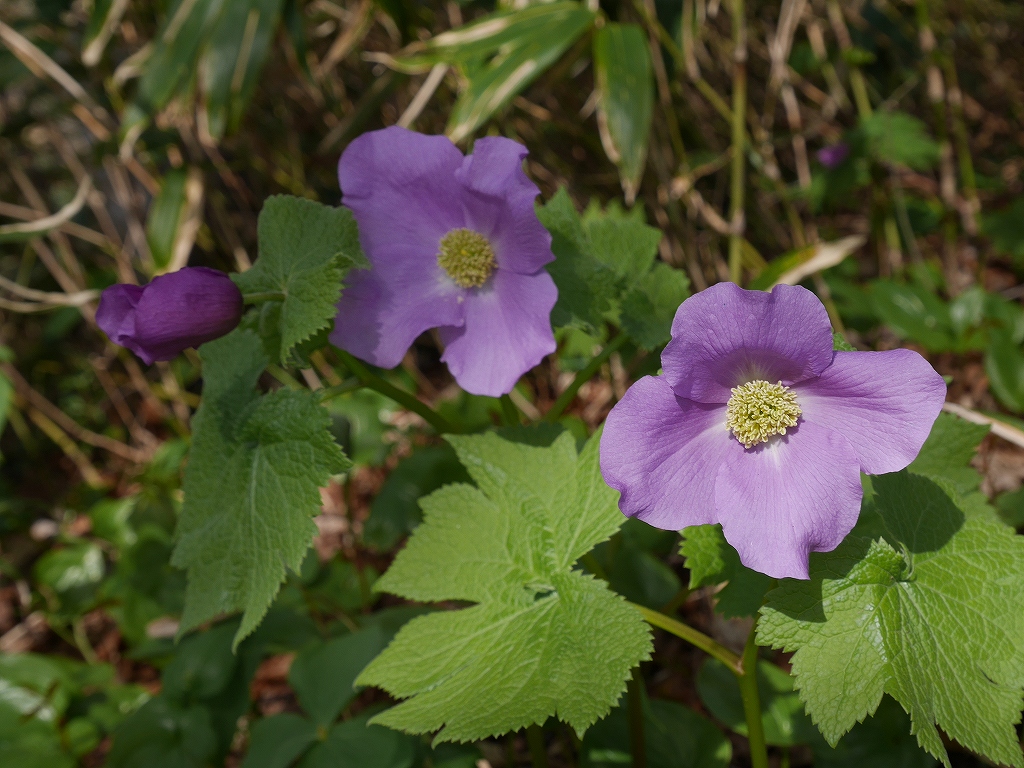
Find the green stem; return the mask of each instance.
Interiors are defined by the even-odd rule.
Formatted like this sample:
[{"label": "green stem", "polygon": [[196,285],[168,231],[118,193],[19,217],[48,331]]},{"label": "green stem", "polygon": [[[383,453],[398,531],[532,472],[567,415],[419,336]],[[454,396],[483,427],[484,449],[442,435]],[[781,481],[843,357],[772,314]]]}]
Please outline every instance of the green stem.
[{"label": "green stem", "polygon": [[730,232],[729,239],[729,275],[732,282],[740,284],[742,276],[742,255],[744,220],[745,162],[745,121],[747,97],[747,77],[746,68],[747,54],[745,16],[745,0],[733,0],[732,25],[734,44],[733,83],[731,125],[732,129],[731,148]]},{"label": "green stem", "polygon": [[357,377],[346,380],[340,384],[322,389],[317,392],[319,399],[321,403],[325,402],[339,396],[361,389],[364,385],[362,381]]},{"label": "green stem", "polygon": [[396,387],[375,374],[360,361],[344,350],[336,349],[337,353],[344,365],[367,387],[391,399],[400,405],[424,418],[438,433],[453,433],[459,431],[443,417],[417,398],[412,394]]},{"label": "green stem", "polygon": [[522,415],[508,394],[501,396],[500,401],[502,412],[503,421],[506,426],[518,426],[522,424]]},{"label": "green stem", "polygon": [[734,674],[741,675],[743,670],[742,660],[738,655],[703,633],[681,622],[659,612],[635,603],[631,603],[641,614],[648,623],[669,632],[686,641],[726,664]]},{"label": "green stem", "polygon": [[644,683],[640,668],[638,665],[633,670],[632,676],[627,683],[627,700],[630,746],[632,758],[632,768],[647,768],[644,723],[643,688]]},{"label": "green stem", "polygon": [[622,347],[627,340],[627,335],[620,333],[607,344],[576,376],[570,385],[557,399],[543,419],[549,422],[555,422],[572,402],[581,386],[592,378],[611,355]]},{"label": "green stem", "polygon": [[267,367],[267,372],[271,374],[274,378],[287,388],[293,390],[302,390],[307,388],[301,384],[285,370],[282,367],[272,364]]},{"label": "green stem", "polygon": [[285,301],[286,295],[282,292],[277,292],[271,291],[269,292],[262,292],[243,294],[243,300],[245,304],[255,304],[270,301]]},{"label": "green stem", "polygon": [[757,618],[755,618],[742,655],[742,670],[737,676],[742,698],[750,748],[752,768],[768,768],[767,752],[757,680],[757,663],[758,651],[755,641]]},{"label": "green stem", "polygon": [[526,737],[531,757],[531,760],[534,768],[548,768],[547,754],[542,727],[536,724],[532,724],[526,728]]}]

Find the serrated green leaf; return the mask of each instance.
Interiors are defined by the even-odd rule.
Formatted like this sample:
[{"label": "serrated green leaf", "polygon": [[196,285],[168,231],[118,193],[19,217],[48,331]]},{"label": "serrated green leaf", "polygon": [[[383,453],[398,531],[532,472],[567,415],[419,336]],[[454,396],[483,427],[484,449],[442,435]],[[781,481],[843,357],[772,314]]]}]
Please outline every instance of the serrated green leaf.
[{"label": "serrated green leaf", "polygon": [[630,669],[650,654],[650,634],[638,612],[598,581],[570,568],[577,559],[617,530],[624,520],[616,506],[616,494],[600,479],[597,438],[592,438],[578,458],[573,437],[565,432],[547,448],[510,442],[492,434],[448,438],[478,487],[449,484],[422,500],[424,520],[377,587],[419,601],[467,600],[478,604],[465,610],[440,612],[413,619],[359,677],[356,684],[379,686],[405,701],[376,717],[373,722],[413,733],[437,732],[436,741],[467,741],[512,731],[555,715],[581,732],[608,711],[622,692]]},{"label": "serrated green leaf", "polygon": [[580,217],[565,188],[560,188],[547,204],[538,209],[538,218],[552,235],[552,250],[556,258],[547,268],[558,288],[558,298],[551,315],[552,324],[556,327],[573,325],[591,333],[601,326],[604,316],[616,294],[617,275],[593,256],[587,234]]},{"label": "serrated green leaf", "polygon": [[863,523],[832,553],[812,554],[810,581],[787,580],[768,595],[758,629],[758,643],[793,651],[793,671],[808,712],[831,745],[878,706],[884,692],[894,697],[911,715],[913,732],[922,747],[949,765],[937,727],[968,748],[1006,765],[1024,766],[1024,760],[1014,726],[1020,720],[1024,666],[1024,541],[990,515],[966,513],[937,485],[923,476],[904,472],[871,478],[874,492],[872,518],[882,537],[868,538]]},{"label": "serrated green leaf", "polygon": [[[630,300],[630,321],[635,331],[649,341],[661,331],[661,319],[641,318],[639,314],[649,304],[661,313],[680,291],[681,279],[672,275],[664,289],[655,289],[648,276],[656,264],[657,249],[662,236],[660,230],[647,225],[639,207],[625,213],[614,203],[603,212],[595,205],[590,205],[584,216],[580,216],[567,192],[562,187],[538,213],[539,220],[552,234],[552,249],[557,259],[547,267],[559,290],[558,300],[552,312],[552,324],[557,327],[572,325],[588,332],[596,331],[612,311],[616,300],[634,287],[638,294]],[[658,267],[659,275],[664,276],[664,271]]]},{"label": "serrated green leaf", "polygon": [[683,539],[679,551],[686,559],[686,566],[690,571],[690,588],[694,589],[728,582],[717,594],[717,610],[727,617],[752,616],[757,612],[772,581],[770,577],[743,566],[736,551],[725,539],[720,524],[686,527],[682,532]]},{"label": "serrated green leaf", "polygon": [[636,24],[605,23],[594,35],[593,49],[596,84],[600,98],[598,103],[599,129],[602,142],[609,159],[618,166],[622,185],[628,204],[634,200],[645,168],[653,109],[654,79],[648,40],[642,28]]},{"label": "serrated green leaf", "polygon": [[981,475],[969,464],[981,442],[989,432],[989,426],[974,424],[951,414],[940,413],[918,456],[908,467],[910,471],[936,480],[951,483],[960,494],[966,494],[979,488]]},{"label": "serrated green leaf", "polygon": [[841,333],[837,332],[833,332],[833,349],[837,351],[856,351],[856,348],[849,344]]},{"label": "serrated green leaf", "polygon": [[649,350],[656,349],[669,342],[672,322],[680,305],[689,295],[689,281],[684,272],[659,261],[623,298],[621,309],[621,327],[640,346]]},{"label": "serrated green leaf", "polygon": [[[302,198],[281,195],[267,198],[258,220],[259,257],[251,270],[231,276],[243,294],[284,293],[284,301],[265,302],[280,313],[275,320],[280,338],[280,359],[284,360],[296,345],[328,326],[335,315],[345,273],[350,269],[367,265],[359,244],[358,229],[351,212],[345,207],[333,208]],[[264,305],[261,314],[269,310]]]},{"label": "serrated green leaf", "polygon": [[332,474],[345,470],[349,463],[329,433],[330,419],[312,392],[283,390],[259,397],[254,386],[266,363],[258,336],[238,330],[199,349],[204,367],[203,401],[193,420],[193,442],[184,480],[184,500],[172,564],[188,570],[186,603],[181,625],[182,633],[220,614],[241,610],[245,613],[235,638],[235,645],[257,626],[285,577],[285,567],[297,570],[317,530],[311,518],[318,513],[321,502],[318,490]]}]

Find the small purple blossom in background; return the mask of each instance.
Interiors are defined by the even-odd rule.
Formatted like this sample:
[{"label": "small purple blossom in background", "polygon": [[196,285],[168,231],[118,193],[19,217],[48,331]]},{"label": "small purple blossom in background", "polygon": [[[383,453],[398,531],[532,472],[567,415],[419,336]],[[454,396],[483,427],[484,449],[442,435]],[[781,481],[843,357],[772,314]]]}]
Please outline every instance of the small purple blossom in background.
[{"label": "small purple blossom in background", "polygon": [[673,322],[672,339],[662,354],[663,374],[638,380],[609,414],[601,440],[601,469],[607,483],[620,492],[619,509],[658,528],[677,530],[687,526],[719,523],[744,565],[774,577],[808,578],[808,553],[833,550],[857,523],[862,495],[860,473],[877,474],[902,470],[916,457],[940,411],[947,390],[942,379],[919,353],[904,349],[879,352],[834,351],[829,317],[820,301],[804,288],[779,284],[771,293],[744,290],[731,283],[720,283],[688,299],[680,307]]},{"label": "small purple blossom in background", "polygon": [[510,392],[520,377],[556,348],[549,317],[558,292],[544,265],[553,260],[550,235],[537,219],[533,201],[540,192],[521,169],[527,148],[506,138],[490,137],[476,140],[473,154],[465,157],[446,137],[422,135],[396,126],[364,134],[349,144],[338,165],[344,204],[353,211],[371,270],[350,273],[330,338],[333,344],[384,369],[396,366],[419,334],[437,327],[445,349],[442,358],[460,386],[472,394],[498,396]]},{"label": "small purple blossom in background", "polygon": [[204,267],[187,267],[178,271],[156,277],[146,286],[118,284],[106,288],[102,293],[96,316],[97,323],[113,342],[131,350],[148,364],[161,360],[171,360],[187,347],[195,347],[226,334],[238,325],[243,311],[243,299],[239,290],[225,273]]},{"label": "small purple blossom in background", "polygon": [[841,165],[848,156],[850,152],[850,146],[844,142],[822,148],[816,151],[816,157],[821,164],[826,168],[830,170],[834,169]]}]

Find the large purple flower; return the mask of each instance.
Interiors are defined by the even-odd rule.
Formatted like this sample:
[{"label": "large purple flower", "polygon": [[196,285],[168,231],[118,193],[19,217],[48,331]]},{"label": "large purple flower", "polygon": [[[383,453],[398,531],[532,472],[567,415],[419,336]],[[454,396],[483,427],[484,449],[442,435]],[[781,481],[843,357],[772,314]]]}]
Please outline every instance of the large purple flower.
[{"label": "large purple flower", "polygon": [[496,396],[510,392],[519,377],[556,348],[549,316],[557,297],[556,287],[543,266],[553,260],[550,235],[535,215],[534,200],[539,191],[521,169],[526,147],[502,137],[477,139],[473,154],[465,157],[446,137],[418,134],[396,126],[360,135],[343,153],[338,168],[344,204],[353,211],[371,270],[352,272],[340,303],[331,342],[378,367],[396,367],[418,334],[437,327],[445,349],[442,358],[462,388],[474,394]]},{"label": "large purple flower", "polygon": [[134,352],[149,365],[158,360],[171,360],[186,348],[196,346],[224,335],[238,325],[243,311],[243,299],[239,290],[225,273],[204,267],[187,268],[157,277],[145,286],[114,284],[103,291],[96,314],[97,323],[113,342]]},{"label": "large purple flower", "polygon": [[656,527],[675,530],[692,525],[721,523],[725,537],[735,547],[744,565],[774,577],[808,578],[808,553],[835,549],[857,521],[862,494],[859,473],[878,474],[902,470],[916,457],[941,409],[945,394],[944,381],[918,353],[903,349],[881,352],[834,352],[829,318],[820,301],[805,288],[779,285],[770,293],[744,290],[731,283],[721,283],[691,297],[680,306],[673,323],[672,340],[662,354],[663,375],[643,378],[631,387],[609,414],[601,441],[601,470],[608,484],[621,492],[619,509]]}]

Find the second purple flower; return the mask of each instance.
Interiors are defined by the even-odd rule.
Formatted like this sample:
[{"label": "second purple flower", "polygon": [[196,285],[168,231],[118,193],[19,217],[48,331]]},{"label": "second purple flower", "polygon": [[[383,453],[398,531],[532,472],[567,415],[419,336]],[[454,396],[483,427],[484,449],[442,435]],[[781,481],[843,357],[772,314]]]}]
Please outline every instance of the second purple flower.
[{"label": "second purple flower", "polygon": [[557,288],[543,266],[553,260],[551,237],[535,215],[534,200],[540,192],[521,169],[527,148],[506,138],[492,137],[477,140],[473,155],[465,156],[444,136],[426,136],[396,126],[362,135],[345,150],[338,167],[344,205],[351,209],[359,225],[361,243],[372,269],[352,273],[340,303],[331,342],[356,356],[383,368],[395,367],[419,334],[437,327],[445,349],[442,358],[461,387],[472,394],[498,396],[510,392],[517,380],[556,348],[549,316],[557,298]]}]

